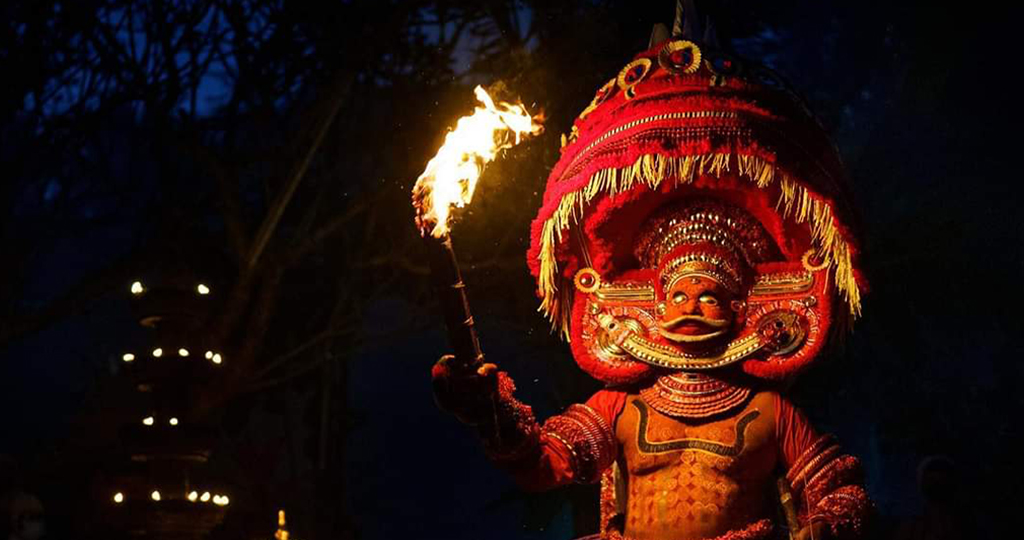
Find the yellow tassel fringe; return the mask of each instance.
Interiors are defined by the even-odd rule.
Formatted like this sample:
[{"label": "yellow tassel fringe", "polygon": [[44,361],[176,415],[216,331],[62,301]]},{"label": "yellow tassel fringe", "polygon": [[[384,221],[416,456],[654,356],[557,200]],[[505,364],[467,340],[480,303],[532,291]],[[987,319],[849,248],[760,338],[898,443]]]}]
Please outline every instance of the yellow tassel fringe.
[{"label": "yellow tassel fringe", "polygon": [[836,282],[854,318],[858,317],[861,311],[860,292],[854,276],[849,246],[838,230],[831,206],[791,179],[772,163],[755,156],[717,153],[703,155],[672,157],[651,154],[642,156],[630,166],[599,170],[582,189],[563,195],[558,208],[542,227],[539,286],[543,301],[539,308],[551,321],[554,329],[560,330],[565,339],[569,340],[569,317],[573,292],[571,281],[560,279],[555,249],[572,226],[578,225],[585,209],[598,194],[604,193],[611,197],[629,190],[639,183],[654,191],[664,178],[675,178],[677,185],[688,184],[703,174],[719,176],[729,171],[732,163],[736,164],[739,175],[748,178],[759,188],[767,188],[778,178],[780,182],[780,196],[775,208],[786,218],[793,218],[796,223],[808,223],[816,250],[833,271]]}]

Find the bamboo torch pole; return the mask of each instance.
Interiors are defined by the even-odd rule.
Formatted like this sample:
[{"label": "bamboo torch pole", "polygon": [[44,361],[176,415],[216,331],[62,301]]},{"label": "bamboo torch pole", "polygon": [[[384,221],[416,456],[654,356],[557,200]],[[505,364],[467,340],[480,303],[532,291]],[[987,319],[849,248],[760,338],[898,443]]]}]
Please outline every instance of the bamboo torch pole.
[{"label": "bamboo torch pole", "polygon": [[484,356],[480,346],[464,283],[453,247],[450,234],[446,234],[440,239],[427,235],[424,239],[433,283],[438,296],[446,325],[448,338],[457,363],[464,367],[476,366],[483,363]]}]

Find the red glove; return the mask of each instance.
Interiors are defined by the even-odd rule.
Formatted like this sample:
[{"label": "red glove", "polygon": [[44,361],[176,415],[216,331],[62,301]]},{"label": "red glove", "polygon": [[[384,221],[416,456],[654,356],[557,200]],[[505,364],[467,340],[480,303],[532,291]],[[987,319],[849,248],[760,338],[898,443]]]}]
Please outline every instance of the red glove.
[{"label": "red glove", "polygon": [[531,408],[514,398],[515,385],[506,372],[499,372],[496,365],[488,363],[470,366],[460,365],[452,355],[446,355],[435,364],[432,371],[434,397],[440,408],[452,413],[462,422],[475,427],[483,441],[486,452],[491,459],[500,462],[512,462],[535,450],[538,445],[540,427],[537,423]]},{"label": "red glove", "polygon": [[445,355],[432,367],[432,383],[435,400],[440,408],[455,415],[461,422],[473,426],[491,424],[495,423],[495,401],[498,390],[497,365],[490,363],[467,366],[457,363],[453,355]]}]

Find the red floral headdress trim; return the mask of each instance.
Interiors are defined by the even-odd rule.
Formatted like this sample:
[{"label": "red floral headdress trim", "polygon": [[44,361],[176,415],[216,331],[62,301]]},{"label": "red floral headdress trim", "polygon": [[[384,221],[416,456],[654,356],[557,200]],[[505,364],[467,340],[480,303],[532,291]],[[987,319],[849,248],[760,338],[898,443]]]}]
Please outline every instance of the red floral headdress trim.
[{"label": "red floral headdress trim", "polygon": [[659,51],[679,45],[679,39],[650,49],[624,68],[625,73],[604,86],[578,120],[549,179],[542,207],[532,226],[528,263],[537,282],[542,311],[567,338],[573,275],[578,268],[570,234],[600,199],[614,198],[636,190],[667,192],[699,180],[706,183],[718,178],[739,176],[749,181],[752,188],[769,189],[777,193],[776,211],[786,220],[805,226],[818,258],[830,269],[834,281],[852,316],[859,316],[861,287],[856,266],[857,241],[848,227],[849,220],[839,158],[824,132],[798,101],[785,92],[750,79],[716,72],[712,60],[705,59],[697,71],[679,70],[658,61]]}]

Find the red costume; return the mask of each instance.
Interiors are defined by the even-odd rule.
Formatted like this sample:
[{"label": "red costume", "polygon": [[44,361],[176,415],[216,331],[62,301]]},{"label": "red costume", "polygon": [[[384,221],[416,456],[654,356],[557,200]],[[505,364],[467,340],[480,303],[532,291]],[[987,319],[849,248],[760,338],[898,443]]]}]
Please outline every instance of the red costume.
[{"label": "red costume", "polygon": [[[817,435],[804,416],[773,388],[811,363],[833,333],[844,331],[859,312],[860,283],[856,269],[857,252],[837,154],[817,123],[772,72],[685,39],[667,39],[639,55],[601,88],[563,141],[562,155],[551,174],[540,213],[533,225],[529,262],[545,312],[568,340],[579,367],[608,386],[588,400],[538,425],[529,407],[513,398],[514,385],[505,373],[453,374],[443,361],[434,369],[439,402],[480,428],[488,454],[528,489],[543,489],[572,482],[602,482],[602,537],[643,540],[740,539],[769,538],[785,524],[796,537],[857,537],[869,507],[857,460],[842,453],[831,437]],[[780,503],[787,519],[777,520]]]}]

